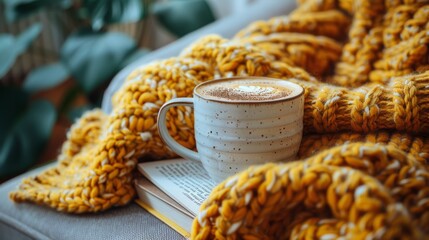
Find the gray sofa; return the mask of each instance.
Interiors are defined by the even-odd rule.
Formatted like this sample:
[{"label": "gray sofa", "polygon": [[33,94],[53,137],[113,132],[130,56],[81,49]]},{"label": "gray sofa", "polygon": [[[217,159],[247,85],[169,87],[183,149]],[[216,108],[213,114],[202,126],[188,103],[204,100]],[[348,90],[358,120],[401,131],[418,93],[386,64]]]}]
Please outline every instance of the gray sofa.
[{"label": "gray sofa", "polygon": [[[8,181],[0,185],[0,239],[95,239],[101,239],[105,240],[112,239],[183,239],[183,237],[144,210],[136,204],[132,203],[124,207],[111,209],[103,213],[75,215],[60,213],[48,208],[28,203],[15,204],[9,200],[8,195],[10,191],[17,188],[22,178],[36,174],[53,165],[51,164],[31,171]],[[130,72],[137,67],[157,59],[164,59],[178,54],[181,50],[199,37],[209,34],[218,34],[229,39],[239,30],[255,20],[269,19],[273,16],[286,14],[296,6],[293,0],[265,0],[252,6],[246,14],[234,15],[217,21],[168,45],[145,56],[130,65],[117,74],[105,93],[102,107],[105,112],[111,112],[111,96],[119,87]]]}]

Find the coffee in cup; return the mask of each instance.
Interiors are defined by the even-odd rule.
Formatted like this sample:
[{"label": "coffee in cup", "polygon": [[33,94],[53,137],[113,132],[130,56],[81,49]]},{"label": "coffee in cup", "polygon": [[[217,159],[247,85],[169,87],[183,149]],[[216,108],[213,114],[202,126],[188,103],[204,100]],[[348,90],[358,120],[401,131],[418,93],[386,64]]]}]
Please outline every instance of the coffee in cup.
[{"label": "coffee in cup", "polygon": [[[158,115],[158,126],[161,138],[173,151],[184,158],[202,162],[204,167],[215,182],[219,182],[234,174],[243,170],[252,165],[270,162],[289,161],[295,158],[302,138],[304,97],[302,87],[286,80],[261,77],[236,77],[205,82],[195,87],[193,98],[175,98],[164,104]],[[182,105],[194,107],[195,136],[198,153],[179,145],[170,135],[166,126],[166,114],[169,108]]]},{"label": "coffee in cup", "polygon": [[243,79],[235,81],[227,82],[223,81],[219,82],[214,82],[211,84],[207,84],[199,87],[198,92],[199,94],[207,97],[213,100],[224,101],[255,101],[274,100],[286,97],[293,91],[285,86],[283,86],[278,84],[278,81],[274,80],[258,79],[254,80]]}]

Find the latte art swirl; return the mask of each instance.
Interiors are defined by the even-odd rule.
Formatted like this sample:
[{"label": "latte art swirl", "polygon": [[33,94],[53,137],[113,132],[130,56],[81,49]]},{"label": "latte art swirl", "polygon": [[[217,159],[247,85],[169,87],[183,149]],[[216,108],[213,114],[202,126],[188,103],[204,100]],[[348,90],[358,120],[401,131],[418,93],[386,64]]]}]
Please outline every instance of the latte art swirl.
[{"label": "latte art swirl", "polygon": [[256,81],[254,80],[235,80],[237,81],[223,82],[214,82],[199,89],[199,93],[205,96],[207,96],[213,99],[218,100],[229,101],[227,100],[236,101],[245,101],[274,100],[286,97],[291,94],[292,90],[278,83],[278,81],[272,80],[273,81],[265,80]]}]

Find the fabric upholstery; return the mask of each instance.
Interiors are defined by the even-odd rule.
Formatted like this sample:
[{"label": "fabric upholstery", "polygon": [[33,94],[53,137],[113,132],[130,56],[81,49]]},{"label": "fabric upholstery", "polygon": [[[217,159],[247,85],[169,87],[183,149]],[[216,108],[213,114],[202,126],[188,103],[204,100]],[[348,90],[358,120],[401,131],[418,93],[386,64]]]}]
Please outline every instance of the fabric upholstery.
[{"label": "fabric upholstery", "polygon": [[116,208],[106,212],[95,214],[71,215],[55,211],[49,208],[39,206],[27,203],[20,204],[16,204],[10,201],[8,197],[9,192],[14,189],[19,185],[23,178],[39,173],[47,168],[52,167],[52,164],[45,167],[31,171],[23,175],[8,181],[0,186],[0,239],[39,239],[68,240],[75,239],[108,240],[139,239],[185,239],[172,229],[146,211],[135,203],[130,204],[120,208]]}]

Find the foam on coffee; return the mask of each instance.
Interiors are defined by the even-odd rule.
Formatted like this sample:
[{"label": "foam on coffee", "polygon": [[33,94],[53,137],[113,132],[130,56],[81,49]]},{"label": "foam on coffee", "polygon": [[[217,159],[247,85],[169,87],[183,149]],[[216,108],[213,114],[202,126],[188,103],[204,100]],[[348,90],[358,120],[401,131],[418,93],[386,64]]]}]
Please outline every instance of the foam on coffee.
[{"label": "foam on coffee", "polygon": [[245,80],[247,79],[239,79],[239,80],[212,82],[209,84],[203,85],[196,91],[202,95],[210,97],[212,99],[219,100],[246,101],[253,101],[274,100],[286,97],[291,94],[292,90],[289,88],[280,84],[280,82],[275,80],[260,79]]}]

